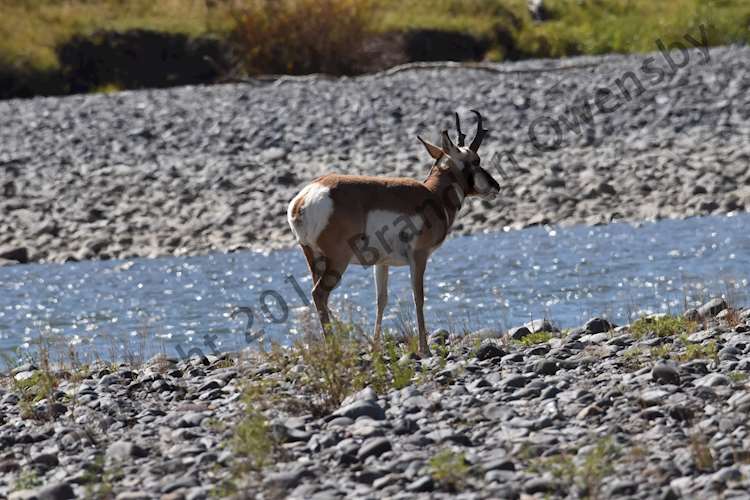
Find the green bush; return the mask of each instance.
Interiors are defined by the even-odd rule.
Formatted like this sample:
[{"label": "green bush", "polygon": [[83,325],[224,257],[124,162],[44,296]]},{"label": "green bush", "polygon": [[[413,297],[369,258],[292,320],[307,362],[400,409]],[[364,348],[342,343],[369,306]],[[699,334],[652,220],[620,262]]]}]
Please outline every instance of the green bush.
[{"label": "green bush", "polygon": [[548,342],[549,340],[553,338],[553,333],[542,331],[529,334],[519,340],[514,341],[519,344],[527,347]]},{"label": "green bush", "polygon": [[635,338],[640,338],[647,334],[652,333],[659,337],[665,337],[692,333],[698,325],[694,322],[690,321],[681,316],[664,315],[659,317],[643,317],[637,320],[630,325],[630,332]]}]

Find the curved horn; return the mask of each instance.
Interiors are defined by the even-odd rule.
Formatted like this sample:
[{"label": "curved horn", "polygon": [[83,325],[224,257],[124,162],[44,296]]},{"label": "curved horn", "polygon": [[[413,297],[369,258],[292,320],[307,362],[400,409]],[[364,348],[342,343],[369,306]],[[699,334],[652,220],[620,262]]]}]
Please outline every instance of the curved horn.
[{"label": "curved horn", "polygon": [[475,110],[471,110],[471,112],[477,115],[477,131],[475,136],[469,148],[476,153],[488,131],[488,130],[483,128],[483,120],[481,114]]},{"label": "curved horn", "polygon": [[465,139],[466,135],[462,133],[460,125],[459,113],[455,112],[455,116],[456,126],[458,134],[458,146],[462,147],[465,146]]}]

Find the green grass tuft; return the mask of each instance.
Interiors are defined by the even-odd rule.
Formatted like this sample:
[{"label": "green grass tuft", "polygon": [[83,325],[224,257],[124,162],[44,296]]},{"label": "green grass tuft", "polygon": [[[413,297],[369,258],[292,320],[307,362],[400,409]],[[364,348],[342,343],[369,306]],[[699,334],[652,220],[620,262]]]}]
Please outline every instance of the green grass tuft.
[{"label": "green grass tuft", "polygon": [[553,338],[553,333],[545,331],[540,332],[532,333],[526,336],[521,339],[514,342],[523,346],[529,347],[534,345],[546,343]]},{"label": "green grass tuft", "polygon": [[252,407],[251,401],[245,417],[236,428],[232,445],[235,452],[242,460],[242,471],[259,470],[271,463],[271,458],[276,447],[276,444],[271,433],[268,421],[263,414]]},{"label": "green grass tuft", "polygon": [[584,497],[591,499],[602,498],[602,491],[604,487],[606,478],[614,474],[614,461],[620,456],[620,451],[611,438],[604,438],[597,441],[588,452],[582,455],[575,456],[565,453],[543,458],[533,459],[529,467],[530,472],[543,473],[548,473],[563,483],[569,486],[577,485]]},{"label": "green grass tuft", "polygon": [[637,320],[630,325],[630,332],[636,338],[641,338],[645,335],[649,334],[653,334],[659,337],[675,336],[681,334],[688,334],[694,332],[697,326],[695,322],[690,321],[681,316],[666,315],[658,317],[643,317]]},{"label": "green grass tuft", "polygon": [[677,359],[684,362],[699,359],[715,359],[718,354],[718,348],[715,341],[710,341],[705,344],[698,344],[686,343],[686,348],[685,352],[678,356]]},{"label": "green grass tuft", "polygon": [[13,491],[26,490],[30,490],[38,487],[43,484],[42,477],[41,479],[35,469],[26,469],[21,472],[19,476],[16,480],[13,486]]},{"label": "green grass tuft", "polygon": [[643,354],[643,350],[638,347],[633,347],[623,352],[622,359],[622,363],[624,368],[628,371],[636,371],[644,367]]},{"label": "green grass tuft", "polygon": [[431,458],[428,463],[431,475],[434,480],[450,491],[458,491],[463,488],[469,472],[469,465],[463,453],[460,453],[449,450],[443,450]]}]

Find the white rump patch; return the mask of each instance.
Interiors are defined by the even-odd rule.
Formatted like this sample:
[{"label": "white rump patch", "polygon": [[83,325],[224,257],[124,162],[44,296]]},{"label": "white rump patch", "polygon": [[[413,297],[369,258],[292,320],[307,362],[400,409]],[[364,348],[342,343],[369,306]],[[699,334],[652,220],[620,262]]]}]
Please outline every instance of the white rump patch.
[{"label": "white rump patch", "polygon": [[[298,242],[318,249],[317,241],[321,233],[325,229],[334,210],[333,201],[330,196],[330,188],[316,183],[312,183],[305,187],[298,195],[293,198],[288,207],[287,214],[288,222]],[[299,198],[303,199],[298,218],[293,218],[293,208]]]},{"label": "white rump patch", "polygon": [[[422,216],[418,214],[408,215],[393,211],[381,210],[374,210],[368,213],[365,231],[366,238],[363,245],[356,245],[361,252],[355,252],[352,259],[352,263],[365,265],[382,264],[396,266],[408,265],[410,255],[424,224]],[[358,253],[365,258],[366,262],[361,262]]]}]

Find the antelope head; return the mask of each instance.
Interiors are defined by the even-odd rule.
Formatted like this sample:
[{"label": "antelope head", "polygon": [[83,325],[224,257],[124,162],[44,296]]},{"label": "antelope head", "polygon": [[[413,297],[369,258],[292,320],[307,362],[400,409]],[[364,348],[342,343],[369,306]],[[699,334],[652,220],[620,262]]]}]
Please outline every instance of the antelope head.
[{"label": "antelope head", "polygon": [[465,196],[478,196],[489,197],[499,193],[500,187],[493,177],[482,167],[478,151],[488,130],[483,128],[483,122],[481,114],[475,110],[471,110],[477,117],[477,131],[469,147],[465,146],[465,135],[461,131],[459,114],[455,112],[455,118],[458,135],[457,146],[450,138],[446,129],[441,132],[441,146],[439,147],[418,136],[418,138],[426,148],[428,152],[435,161],[430,175],[439,175],[440,171],[449,172],[455,177],[462,189]]}]

